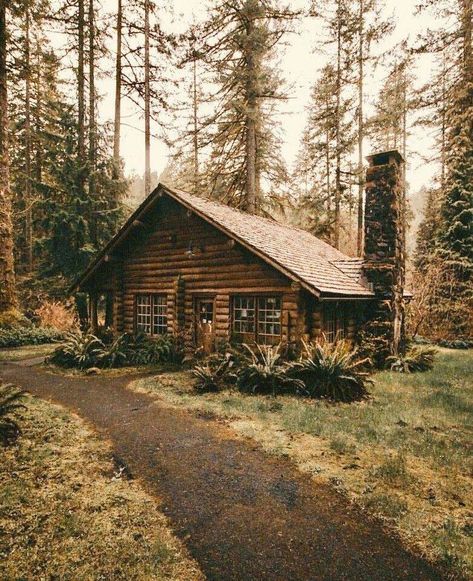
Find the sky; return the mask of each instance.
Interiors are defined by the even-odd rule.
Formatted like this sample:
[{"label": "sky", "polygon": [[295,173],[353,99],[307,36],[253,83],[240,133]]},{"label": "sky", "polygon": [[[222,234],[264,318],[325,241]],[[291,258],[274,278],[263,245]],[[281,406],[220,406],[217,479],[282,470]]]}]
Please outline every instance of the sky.
[{"label": "sky", "polygon": [[[299,146],[299,141],[306,122],[306,108],[311,88],[317,80],[318,71],[326,64],[327,56],[315,49],[322,32],[321,25],[313,19],[306,18],[297,25],[298,34],[290,34],[286,39],[287,45],[283,49],[280,59],[281,72],[291,89],[288,100],[280,105],[279,117],[283,130],[282,152],[289,166],[294,162]],[[126,174],[137,173],[142,175],[144,168],[144,148],[143,119],[135,107],[125,100],[123,104],[121,152],[125,162]],[[416,0],[385,0],[385,14],[394,16],[397,21],[396,29],[392,37],[380,48],[389,50],[397,42],[407,38],[413,42],[418,33],[435,24],[426,14],[414,16]],[[412,195],[429,184],[437,167],[433,164],[425,163],[415,152],[432,150],[433,141],[429,132],[415,127],[408,142],[407,177]],[[187,25],[205,14],[205,2],[197,0],[173,0],[175,19],[165,16],[162,23],[165,29],[183,33]],[[114,83],[113,78],[103,78],[97,87],[102,96],[99,111],[100,119],[104,122],[113,118],[113,107]],[[154,126],[152,130],[152,170],[159,174],[166,166],[168,159],[168,148],[158,136],[159,128]],[[366,81],[365,111],[368,115],[372,109],[374,98],[381,85],[383,71],[381,67]],[[416,67],[417,85],[421,85],[429,77],[433,63],[430,56],[418,58]],[[116,9],[116,0],[102,0],[103,9],[113,14]],[[291,0],[291,7],[306,7],[307,3],[300,0]],[[364,145],[365,155],[371,154],[370,143]],[[114,38],[110,43],[113,50]]]}]

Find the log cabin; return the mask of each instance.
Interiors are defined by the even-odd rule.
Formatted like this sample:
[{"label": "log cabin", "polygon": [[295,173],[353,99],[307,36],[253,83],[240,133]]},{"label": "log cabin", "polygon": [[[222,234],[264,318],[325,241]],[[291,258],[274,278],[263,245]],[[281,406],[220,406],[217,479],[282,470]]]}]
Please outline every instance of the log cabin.
[{"label": "log cabin", "polygon": [[88,293],[91,327],[97,327],[97,306],[100,299],[107,302],[105,322],[117,332],[144,333],[152,337],[170,333],[184,336],[187,348],[211,351],[217,343],[234,339],[261,344],[296,343],[302,339],[313,340],[323,336],[330,342],[340,338],[353,339],[360,325],[375,314],[389,319],[403,289],[401,277],[403,236],[400,230],[402,158],[397,151],[369,157],[370,165],[367,178],[365,228],[365,256],[361,258],[350,257],[306,231],[262,217],[248,214],[220,203],[161,184],[148,196],[74,284],[72,290]]}]

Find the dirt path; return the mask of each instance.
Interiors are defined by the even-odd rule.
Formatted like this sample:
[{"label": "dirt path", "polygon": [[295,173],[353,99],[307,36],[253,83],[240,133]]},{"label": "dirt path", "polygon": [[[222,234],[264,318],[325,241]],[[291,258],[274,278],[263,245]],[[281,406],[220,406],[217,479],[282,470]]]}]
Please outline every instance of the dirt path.
[{"label": "dirt path", "polygon": [[127,465],[133,475],[141,479],[149,491],[154,492],[163,500],[162,509],[169,517],[176,533],[183,539],[209,580],[229,581],[370,580],[422,580],[443,578],[425,562],[407,552],[396,538],[389,536],[379,524],[351,505],[329,486],[314,483],[309,476],[299,473],[289,461],[269,456],[256,445],[235,439],[231,431],[214,420],[196,417],[184,411],[164,408],[149,396],[124,389],[130,378],[92,377],[64,377],[47,373],[35,367],[10,363],[0,365],[0,376],[41,397],[66,405],[94,424],[98,430],[111,439],[119,456]]}]

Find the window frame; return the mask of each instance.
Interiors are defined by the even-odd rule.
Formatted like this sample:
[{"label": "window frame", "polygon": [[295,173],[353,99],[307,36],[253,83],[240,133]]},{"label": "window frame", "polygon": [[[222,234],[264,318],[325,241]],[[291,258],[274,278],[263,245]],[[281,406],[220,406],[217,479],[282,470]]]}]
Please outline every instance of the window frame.
[{"label": "window frame", "polygon": [[[168,313],[167,294],[163,293],[136,293],[134,303],[134,327],[135,333],[142,333],[151,338],[161,336],[168,333]],[[148,332],[142,329],[139,329],[139,321],[140,315],[138,311],[140,299],[143,297],[149,299],[149,325],[150,331]],[[156,307],[163,309],[164,306],[164,315],[163,312],[156,311]],[[157,320],[161,319],[161,323],[156,324],[155,323],[155,319]],[[164,325],[162,319],[166,320]],[[158,301],[163,301],[159,303]]]},{"label": "window frame", "polygon": [[[281,293],[235,293],[231,295],[231,330],[232,334],[244,340],[251,337],[251,340],[260,345],[272,345],[280,343],[282,339],[283,317],[283,298]],[[239,299],[244,299],[247,301],[253,301],[253,318],[253,331],[235,331],[235,323],[243,323],[244,321],[235,320],[235,312],[237,309],[235,301]],[[279,301],[279,320],[272,321],[265,318],[264,320],[260,319],[260,312],[269,312],[269,309],[262,309],[259,301],[273,299]],[[264,325],[279,325],[279,334],[262,333],[259,326]],[[241,306],[239,310],[244,310]]]},{"label": "window frame", "polygon": [[[347,339],[348,326],[347,315],[347,309],[344,303],[328,301],[328,302],[322,303],[322,330],[325,340],[329,343],[335,343],[338,341]],[[327,324],[327,311],[329,307],[333,315],[333,331],[330,331],[330,336],[334,335],[333,338],[329,337],[326,326]]]}]

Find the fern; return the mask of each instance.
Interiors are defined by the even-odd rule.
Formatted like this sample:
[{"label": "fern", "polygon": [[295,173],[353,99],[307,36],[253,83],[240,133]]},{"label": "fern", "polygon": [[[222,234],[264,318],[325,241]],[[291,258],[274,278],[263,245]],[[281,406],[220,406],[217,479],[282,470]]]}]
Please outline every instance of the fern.
[{"label": "fern", "polygon": [[16,420],[19,410],[26,408],[21,402],[24,396],[24,392],[16,388],[10,384],[0,384],[0,440],[4,446],[8,445],[15,441],[17,437],[22,433]]}]

